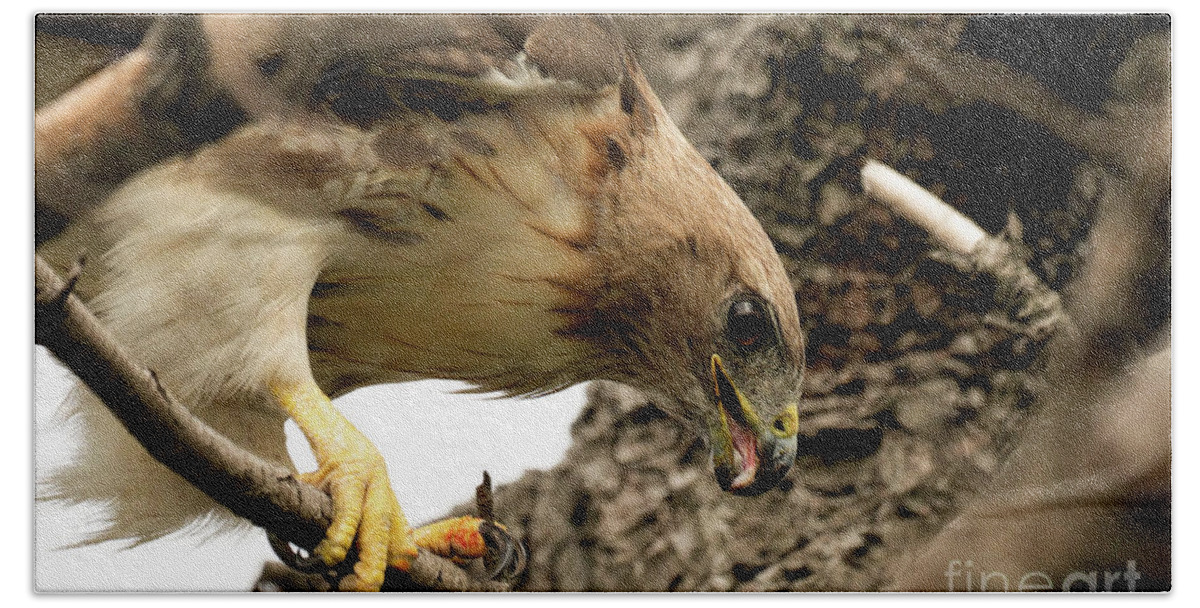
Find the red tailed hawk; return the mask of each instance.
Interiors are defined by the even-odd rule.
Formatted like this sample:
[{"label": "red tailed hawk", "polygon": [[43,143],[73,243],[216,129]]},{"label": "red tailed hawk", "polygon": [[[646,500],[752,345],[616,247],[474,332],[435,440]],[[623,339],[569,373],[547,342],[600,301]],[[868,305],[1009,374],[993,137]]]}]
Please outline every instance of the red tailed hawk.
[{"label": "red tailed hawk", "polygon": [[[511,395],[539,395],[592,379],[611,379],[637,387],[709,439],[716,480],[727,491],[752,496],[776,486],[794,460],[805,350],[793,291],[770,241],[746,207],[672,124],[619,36],[605,21],[581,16],[171,16],[154,27],[143,46],[36,116],[36,190],[39,214],[59,218],[66,227],[39,235],[42,254],[61,263],[86,250],[92,257],[78,290],[117,336],[204,420],[242,445],[275,462],[288,463],[282,423],[291,416],[308,438],[320,467],[303,478],[331,492],[337,514],[316,554],[332,565],[358,549],[349,588],[378,589],[386,565],[404,568],[420,544],[463,556],[478,549],[478,519],[413,532],[404,519],[378,452],[329,400],[364,385],[427,378],[455,379]],[[106,501],[113,509],[113,525],[96,538],[154,539],[220,508],[153,460],[93,398],[80,402],[88,458],[47,478],[49,497]]]}]

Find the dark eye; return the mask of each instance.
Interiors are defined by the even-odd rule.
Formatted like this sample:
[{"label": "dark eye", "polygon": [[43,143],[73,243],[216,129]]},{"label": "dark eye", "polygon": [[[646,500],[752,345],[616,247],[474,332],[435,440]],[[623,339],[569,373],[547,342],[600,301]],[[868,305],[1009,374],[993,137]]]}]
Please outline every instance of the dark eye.
[{"label": "dark eye", "polygon": [[733,301],[729,308],[726,331],[728,339],[741,349],[745,351],[754,351],[771,346],[776,343],[776,334],[772,319],[762,303],[756,299],[744,298]]},{"label": "dark eye", "polygon": [[366,127],[397,109],[397,104],[392,100],[380,79],[373,76],[365,60],[353,56],[336,61],[328,66],[315,84],[311,94],[311,101],[315,107],[324,107],[340,118],[361,127]]}]

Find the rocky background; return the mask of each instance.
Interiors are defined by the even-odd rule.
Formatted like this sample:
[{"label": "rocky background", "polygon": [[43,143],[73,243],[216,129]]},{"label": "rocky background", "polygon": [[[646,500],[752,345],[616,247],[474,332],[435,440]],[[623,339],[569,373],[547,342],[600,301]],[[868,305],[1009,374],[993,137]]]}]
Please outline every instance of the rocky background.
[{"label": "rocky background", "polygon": [[[532,555],[522,588],[530,590],[875,590],[893,583],[893,573],[990,482],[1041,407],[1047,358],[1038,337],[994,308],[995,285],[932,250],[924,232],[865,199],[858,184],[857,159],[865,155],[883,161],[914,178],[993,233],[1004,233],[1023,246],[1029,266],[1051,289],[1064,290],[1080,277],[1090,253],[1110,245],[1088,238],[1102,208],[1125,205],[1112,180],[1126,179],[1137,160],[1121,159],[1105,140],[1136,136],[1147,115],[1170,105],[1169,19],[1161,16],[668,16],[620,18],[653,85],[676,122],[761,219],[788,266],[810,342],[798,464],[777,490],[751,500],[722,494],[710,477],[707,446],[642,396],[621,386],[598,382],[573,430],[574,445],[561,465],[499,489],[499,517],[523,534]],[[1148,194],[1140,237],[1124,255],[1139,260],[1128,274],[1134,299],[1099,342],[1109,358],[1151,347],[1170,331],[1169,176],[1159,175],[1157,197]],[[1169,496],[1149,526],[1169,543]],[[1099,122],[1059,119],[1063,107]],[[1097,302],[1084,293],[1071,302],[1086,309]],[[1169,587],[1169,573],[1140,587]]]}]

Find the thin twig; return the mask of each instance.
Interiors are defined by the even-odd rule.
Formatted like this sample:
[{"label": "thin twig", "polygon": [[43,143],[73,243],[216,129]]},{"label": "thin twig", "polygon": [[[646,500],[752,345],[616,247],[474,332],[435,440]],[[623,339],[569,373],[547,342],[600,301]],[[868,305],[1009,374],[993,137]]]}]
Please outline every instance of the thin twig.
[{"label": "thin twig", "polygon": [[482,483],[475,489],[477,514],[480,519],[487,521],[495,521],[494,510],[494,501],[491,478],[488,472],[484,470]]}]

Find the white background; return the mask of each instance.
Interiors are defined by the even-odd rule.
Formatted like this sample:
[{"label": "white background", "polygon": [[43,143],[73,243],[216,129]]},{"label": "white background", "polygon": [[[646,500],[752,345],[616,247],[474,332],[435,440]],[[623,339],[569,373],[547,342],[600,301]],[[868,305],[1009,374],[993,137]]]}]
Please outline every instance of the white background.
[{"label": "white background", "polygon": [[[532,400],[499,399],[453,393],[464,385],[439,380],[363,388],[336,400],[338,407],[380,448],[388,464],[393,487],[410,521],[415,524],[438,518],[452,506],[471,501],[485,468],[496,485],[515,480],[528,468],[549,468],[561,460],[570,442],[569,427],[584,403],[584,386]],[[255,528],[240,534],[178,534],[133,548],[121,550],[127,543],[113,542],[77,548],[62,548],[78,543],[84,530],[93,529],[104,512],[96,507],[39,503],[36,508],[35,536],[36,588],[40,591],[160,590],[165,591],[241,591],[251,588],[265,560],[274,559],[263,533]],[[59,407],[74,383],[72,375],[39,346],[36,357],[36,465],[39,469],[70,461],[77,438],[71,424],[65,423]],[[288,422],[289,449],[300,471],[315,470],[315,463],[299,430]]]}]

